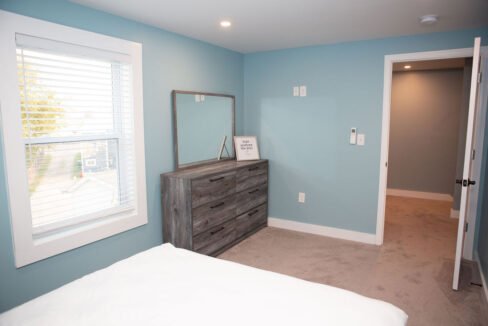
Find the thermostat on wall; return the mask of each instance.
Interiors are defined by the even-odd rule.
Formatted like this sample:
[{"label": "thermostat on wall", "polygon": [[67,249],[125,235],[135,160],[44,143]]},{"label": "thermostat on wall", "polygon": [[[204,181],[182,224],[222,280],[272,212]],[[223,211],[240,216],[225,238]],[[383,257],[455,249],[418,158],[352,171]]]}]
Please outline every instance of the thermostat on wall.
[{"label": "thermostat on wall", "polygon": [[350,144],[354,145],[356,144],[357,136],[357,129],[355,128],[351,128],[350,137]]}]

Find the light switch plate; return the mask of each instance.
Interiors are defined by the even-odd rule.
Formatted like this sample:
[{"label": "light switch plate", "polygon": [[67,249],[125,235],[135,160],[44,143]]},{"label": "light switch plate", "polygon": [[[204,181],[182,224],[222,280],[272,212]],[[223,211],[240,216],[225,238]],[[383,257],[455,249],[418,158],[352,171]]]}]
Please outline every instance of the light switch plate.
[{"label": "light switch plate", "polygon": [[306,97],[307,95],[307,90],[306,86],[300,86],[300,90],[299,90],[301,98],[302,97]]},{"label": "light switch plate", "polygon": [[298,202],[301,203],[305,203],[305,193],[301,192],[299,192],[298,197]]},{"label": "light switch plate", "polygon": [[293,89],[293,96],[298,96],[300,95],[299,91],[299,87],[298,86],[294,86]]},{"label": "light switch plate", "polygon": [[360,146],[364,146],[365,144],[365,134],[358,134],[357,137],[357,145]]}]

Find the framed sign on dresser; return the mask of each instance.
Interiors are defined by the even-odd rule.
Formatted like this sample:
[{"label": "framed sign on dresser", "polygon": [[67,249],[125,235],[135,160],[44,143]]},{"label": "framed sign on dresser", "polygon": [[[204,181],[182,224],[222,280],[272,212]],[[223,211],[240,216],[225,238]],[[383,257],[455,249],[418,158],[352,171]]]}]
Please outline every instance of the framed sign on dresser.
[{"label": "framed sign on dresser", "polygon": [[161,175],[163,218],[163,241],[171,243],[177,247],[189,249],[203,254],[215,256],[249,236],[267,225],[268,187],[268,160],[263,160],[239,162],[232,160],[185,169]]}]

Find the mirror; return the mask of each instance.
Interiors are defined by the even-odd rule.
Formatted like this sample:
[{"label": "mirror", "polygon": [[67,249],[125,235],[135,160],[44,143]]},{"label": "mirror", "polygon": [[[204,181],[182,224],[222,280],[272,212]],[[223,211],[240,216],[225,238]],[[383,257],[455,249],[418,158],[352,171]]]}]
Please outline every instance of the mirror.
[{"label": "mirror", "polygon": [[225,147],[222,153],[222,159],[234,159],[234,152],[233,137],[235,134],[235,97],[231,95],[199,92],[181,91],[174,90],[172,94],[173,104],[173,118],[175,146],[175,154],[176,168],[178,169],[190,166],[214,162],[219,155],[225,137]]}]

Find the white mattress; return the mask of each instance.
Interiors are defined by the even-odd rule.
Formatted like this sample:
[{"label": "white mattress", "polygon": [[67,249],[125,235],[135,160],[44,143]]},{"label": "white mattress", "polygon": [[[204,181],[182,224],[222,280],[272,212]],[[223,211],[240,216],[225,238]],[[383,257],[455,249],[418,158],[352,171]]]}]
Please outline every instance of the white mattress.
[{"label": "white mattress", "polygon": [[209,326],[230,325],[309,325],[356,325],[393,326],[406,324],[407,316],[403,311],[388,303],[364,297],[349,291],[314,283],[205,256],[164,244],[141,253],[84,277],[0,315],[0,325],[33,325],[37,326],[76,325],[156,325],[160,326],[187,325]]}]

